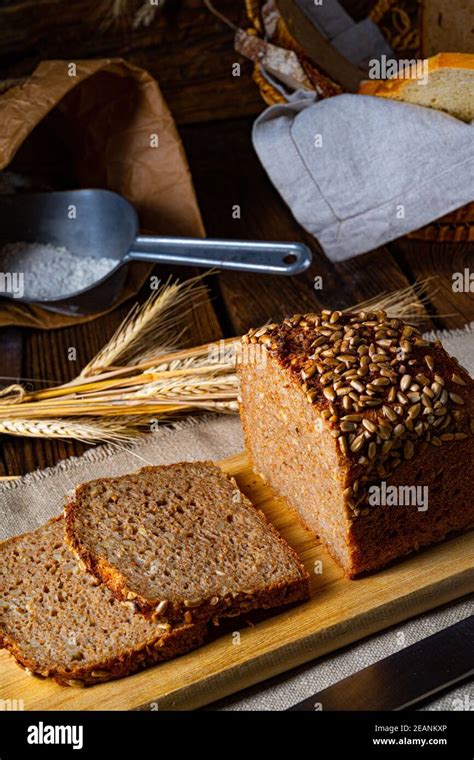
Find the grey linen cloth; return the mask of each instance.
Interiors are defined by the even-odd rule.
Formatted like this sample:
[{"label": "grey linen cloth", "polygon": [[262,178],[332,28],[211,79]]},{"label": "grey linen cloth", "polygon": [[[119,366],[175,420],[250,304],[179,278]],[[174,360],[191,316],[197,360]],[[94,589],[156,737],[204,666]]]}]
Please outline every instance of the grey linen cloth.
[{"label": "grey linen cloth", "polygon": [[371,250],[420,227],[474,200],[474,124],[467,124],[447,114],[431,109],[378,97],[344,94],[315,102],[315,97],[294,93],[286,104],[271,106],[256,121],[253,128],[253,143],[258,156],[269,177],[301,225],[317,239],[331,261],[343,261],[355,255]]},{"label": "grey linen cloth", "polygon": [[[244,450],[240,420],[236,417],[210,415],[204,418],[194,418],[163,429],[147,436],[130,446],[105,445],[91,449],[82,456],[62,461],[54,467],[31,473],[17,480],[0,483],[0,540],[33,529],[62,512],[65,494],[79,483],[93,478],[120,475],[149,464],[167,464],[182,460],[212,459],[218,460]],[[425,614],[388,631],[377,634],[346,648],[251,689],[242,694],[229,698],[209,708],[230,710],[259,709],[281,710],[293,704],[332,683],[390,654],[403,646],[408,645],[473,613],[472,600],[460,600],[445,607]],[[460,330],[428,336],[431,340],[439,336],[449,352],[456,356],[469,372],[474,375],[474,322],[470,327]],[[453,690],[445,697],[432,703],[430,709],[466,709],[467,704],[474,710],[474,688],[468,685]]]}]

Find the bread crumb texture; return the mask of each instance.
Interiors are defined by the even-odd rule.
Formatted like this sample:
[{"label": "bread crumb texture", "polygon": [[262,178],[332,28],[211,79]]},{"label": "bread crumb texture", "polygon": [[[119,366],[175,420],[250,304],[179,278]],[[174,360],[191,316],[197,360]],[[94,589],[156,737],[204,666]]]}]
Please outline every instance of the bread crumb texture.
[{"label": "bread crumb texture", "polygon": [[74,498],[66,505],[66,531],[69,543],[84,561],[88,569],[110,587],[120,599],[132,601],[143,614],[174,624],[214,620],[216,624],[221,616],[235,616],[254,608],[271,607],[305,598],[308,594],[308,576],[298,557],[266,519],[239,490],[234,479],[230,478],[211,462],[186,462],[162,467],[147,467],[127,476],[92,481],[77,487]]},{"label": "bread crumb texture", "polygon": [[152,622],[135,613],[134,605],[121,603],[94,577],[85,571],[84,566],[64,542],[64,518],[58,518],[30,533],[2,542],[0,550],[0,646],[8,649],[22,666],[38,676],[50,676],[63,685],[78,686],[102,682],[130,674],[146,666],[188,651],[202,643],[206,630],[205,626],[187,625],[170,631],[168,626]]}]

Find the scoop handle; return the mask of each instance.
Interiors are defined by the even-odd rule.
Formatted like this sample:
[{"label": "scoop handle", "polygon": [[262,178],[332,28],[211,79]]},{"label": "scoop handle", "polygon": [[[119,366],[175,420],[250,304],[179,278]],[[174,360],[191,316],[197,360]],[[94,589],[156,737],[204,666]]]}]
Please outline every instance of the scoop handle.
[{"label": "scoop handle", "polygon": [[311,265],[312,253],[306,245],[296,242],[278,242],[234,241],[215,239],[160,237],[139,234],[124,260],[137,260],[150,262],[215,268],[246,272],[286,275],[294,275],[305,271]]}]

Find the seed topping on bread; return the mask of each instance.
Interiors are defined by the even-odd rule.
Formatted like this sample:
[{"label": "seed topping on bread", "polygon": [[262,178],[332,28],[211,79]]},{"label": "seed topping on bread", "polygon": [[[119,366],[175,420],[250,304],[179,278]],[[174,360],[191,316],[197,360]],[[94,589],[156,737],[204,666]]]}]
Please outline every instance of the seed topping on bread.
[{"label": "seed topping on bread", "polygon": [[425,340],[416,328],[388,315],[384,311],[351,313],[324,310],[319,314],[297,314],[283,321],[250,331],[243,339],[244,343],[258,343],[277,360],[304,392],[309,403],[318,406],[322,418],[328,422],[341,455],[351,462],[351,477],[347,489],[347,504],[356,517],[361,511],[358,507],[365,499],[367,483],[389,477],[403,461],[413,458],[416,448],[424,443],[439,447],[446,441],[462,440],[474,433],[474,423],[466,408],[467,402],[472,393],[473,381],[457,361],[446,354],[439,341],[431,342]]}]

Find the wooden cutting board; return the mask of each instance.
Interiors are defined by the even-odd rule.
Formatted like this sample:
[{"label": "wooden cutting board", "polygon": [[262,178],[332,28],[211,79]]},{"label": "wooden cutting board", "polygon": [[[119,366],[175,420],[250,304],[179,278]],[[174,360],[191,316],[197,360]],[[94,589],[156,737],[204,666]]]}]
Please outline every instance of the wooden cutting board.
[{"label": "wooden cutting board", "polygon": [[267,487],[251,470],[245,455],[241,453],[220,463],[225,470],[235,476],[240,487],[255,504],[263,510],[301,557],[311,574],[311,600],[277,614],[267,613],[256,622],[233,629],[237,621],[227,621],[225,630],[209,644],[187,655],[121,680],[87,688],[62,687],[54,683],[27,675],[5,651],[0,652],[0,700],[23,700],[24,710],[192,709],[206,704],[332,651],[474,590],[474,571],[471,563],[474,552],[474,532],[468,533],[424,551],[373,576],[354,581],[347,580],[317,540],[301,527],[282,502],[274,498]]}]

